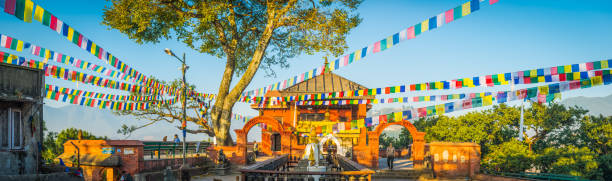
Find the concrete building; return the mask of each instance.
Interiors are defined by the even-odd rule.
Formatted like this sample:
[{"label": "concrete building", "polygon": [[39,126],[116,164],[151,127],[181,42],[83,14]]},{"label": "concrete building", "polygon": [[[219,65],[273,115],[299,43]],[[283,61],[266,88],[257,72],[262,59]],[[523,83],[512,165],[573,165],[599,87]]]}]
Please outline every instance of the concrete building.
[{"label": "concrete building", "polygon": [[42,120],[43,122],[44,74],[42,70],[0,63],[0,175],[15,175],[34,174],[39,173],[41,164],[41,154],[43,135]]}]

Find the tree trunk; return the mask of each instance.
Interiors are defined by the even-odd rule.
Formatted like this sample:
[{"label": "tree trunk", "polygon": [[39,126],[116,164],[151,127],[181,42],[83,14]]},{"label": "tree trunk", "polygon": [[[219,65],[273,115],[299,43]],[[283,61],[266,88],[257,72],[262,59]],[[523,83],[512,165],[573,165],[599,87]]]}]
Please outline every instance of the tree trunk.
[{"label": "tree trunk", "polygon": [[231,119],[233,104],[227,105],[227,104],[219,111],[221,112],[218,117],[217,124],[217,126],[215,130],[216,140],[218,145],[221,146],[232,146],[233,144],[233,140],[230,134]]}]

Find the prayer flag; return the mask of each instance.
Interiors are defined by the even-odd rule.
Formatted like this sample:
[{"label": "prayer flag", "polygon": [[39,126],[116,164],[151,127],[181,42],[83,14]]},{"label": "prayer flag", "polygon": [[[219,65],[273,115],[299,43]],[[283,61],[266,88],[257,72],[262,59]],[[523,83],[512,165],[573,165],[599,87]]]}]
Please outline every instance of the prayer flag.
[{"label": "prayer flag", "polygon": [[465,3],[461,6],[462,8],[462,16],[465,16],[470,14],[471,12],[471,2],[467,2]]},{"label": "prayer flag", "polygon": [[16,1],[17,0],[5,0],[4,8],[4,12],[9,13],[7,14],[15,15]]},{"label": "prayer flag", "polygon": [[447,23],[451,23],[449,22],[453,21],[454,9],[449,9],[451,10],[447,10],[444,14],[445,14],[445,22]]}]

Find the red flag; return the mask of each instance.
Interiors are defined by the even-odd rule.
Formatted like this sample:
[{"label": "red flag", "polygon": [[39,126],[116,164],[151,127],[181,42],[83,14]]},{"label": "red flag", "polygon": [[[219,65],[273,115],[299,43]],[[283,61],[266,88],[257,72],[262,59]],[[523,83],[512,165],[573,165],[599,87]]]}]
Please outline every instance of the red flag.
[{"label": "red flag", "polygon": [[379,120],[380,124],[384,124],[382,123],[386,124],[387,122],[387,115],[379,115]]},{"label": "red flag", "polygon": [[8,13],[9,14],[14,15],[15,13],[16,4],[16,0],[6,0],[5,3],[4,8],[4,12]]}]

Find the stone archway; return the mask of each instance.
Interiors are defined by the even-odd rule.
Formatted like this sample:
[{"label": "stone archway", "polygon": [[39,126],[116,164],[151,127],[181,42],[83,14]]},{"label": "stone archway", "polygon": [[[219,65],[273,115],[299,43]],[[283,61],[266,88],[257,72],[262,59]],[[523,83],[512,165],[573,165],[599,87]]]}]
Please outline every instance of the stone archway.
[{"label": "stone archway", "polygon": [[337,137],[333,136],[333,134],[329,134],[327,135],[321,139],[320,143],[319,141],[320,153],[324,152],[323,151],[323,145],[330,139],[333,141],[337,148],[337,153],[341,155],[345,155],[347,150],[343,148],[341,143],[340,142]]},{"label": "stone archway", "polygon": [[237,138],[236,143],[237,143],[236,147],[236,156],[238,157],[237,162],[241,164],[246,164],[247,148],[247,136],[251,128],[259,123],[264,123],[267,125],[267,129],[278,132],[281,136],[281,152],[283,153],[288,152],[290,144],[289,139],[291,132],[285,130],[279,121],[271,117],[265,116],[258,116],[251,119],[244,125],[242,129],[237,129],[235,130]]},{"label": "stone archway", "polygon": [[368,132],[369,139],[370,157],[370,165],[375,168],[378,168],[379,146],[379,138],[383,130],[389,126],[394,125],[400,125],[406,128],[410,133],[412,137],[413,141],[412,147],[411,149],[412,153],[411,157],[413,161],[415,168],[421,168],[423,165],[424,154],[425,144],[424,135],[425,137],[425,132],[419,132],[414,125],[407,120],[403,120],[398,122],[388,123],[379,124],[373,131]]}]

